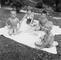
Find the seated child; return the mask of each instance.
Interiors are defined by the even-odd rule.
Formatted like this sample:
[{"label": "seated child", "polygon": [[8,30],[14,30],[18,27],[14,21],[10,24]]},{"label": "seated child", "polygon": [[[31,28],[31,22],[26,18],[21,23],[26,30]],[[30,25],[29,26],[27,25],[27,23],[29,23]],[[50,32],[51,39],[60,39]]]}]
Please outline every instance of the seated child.
[{"label": "seated child", "polygon": [[42,30],[46,31],[47,30],[51,30],[53,25],[54,24],[50,21],[48,21],[48,19],[46,15],[47,14],[42,14],[40,18],[39,19],[39,23]]},{"label": "seated child", "polygon": [[9,35],[16,34],[19,29],[19,24],[20,26],[19,20],[16,16],[16,11],[11,11],[10,17],[8,18],[7,23],[6,23],[9,30],[8,34],[9,32]]},{"label": "seated child", "polygon": [[52,44],[54,40],[54,36],[53,35],[50,31],[52,30],[53,23],[51,21],[47,21],[44,27],[47,28],[45,37],[44,38],[44,42],[45,40],[46,47],[50,47]]},{"label": "seated child", "polygon": [[43,14],[40,19],[42,19],[38,21],[40,21],[41,30],[44,31],[45,31],[46,34],[45,35],[43,39],[41,37],[42,41],[42,45],[38,44],[38,46],[43,47],[43,48],[47,46],[47,47],[51,46],[54,40],[54,37],[52,33],[50,32],[52,28],[53,24],[50,20],[49,22],[46,16],[46,15]]}]

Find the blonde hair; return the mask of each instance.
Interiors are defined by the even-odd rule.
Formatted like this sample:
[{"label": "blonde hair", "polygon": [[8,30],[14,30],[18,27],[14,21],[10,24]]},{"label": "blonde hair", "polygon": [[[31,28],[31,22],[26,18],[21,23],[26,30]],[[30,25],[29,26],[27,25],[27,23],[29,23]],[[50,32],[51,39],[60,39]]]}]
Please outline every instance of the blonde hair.
[{"label": "blonde hair", "polygon": [[16,14],[16,11],[13,10],[9,12],[12,14]]}]

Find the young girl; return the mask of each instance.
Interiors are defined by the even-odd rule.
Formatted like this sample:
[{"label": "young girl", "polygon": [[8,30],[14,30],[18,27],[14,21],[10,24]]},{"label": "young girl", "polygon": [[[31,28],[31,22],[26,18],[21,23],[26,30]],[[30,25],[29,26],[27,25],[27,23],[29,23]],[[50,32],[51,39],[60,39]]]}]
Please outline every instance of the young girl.
[{"label": "young girl", "polygon": [[10,17],[8,18],[7,23],[6,23],[9,30],[8,34],[9,32],[9,36],[10,35],[16,34],[18,32],[20,23],[19,24],[19,20],[16,15],[16,11],[11,11]]}]

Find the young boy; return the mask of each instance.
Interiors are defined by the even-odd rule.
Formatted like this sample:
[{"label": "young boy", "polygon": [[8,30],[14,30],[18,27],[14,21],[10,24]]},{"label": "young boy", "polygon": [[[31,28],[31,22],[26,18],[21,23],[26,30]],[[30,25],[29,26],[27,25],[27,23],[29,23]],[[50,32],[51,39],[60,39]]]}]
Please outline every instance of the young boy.
[{"label": "young boy", "polygon": [[18,32],[20,23],[19,24],[19,20],[16,15],[16,11],[11,11],[10,17],[8,18],[7,23],[6,23],[9,30],[8,34],[9,32],[9,36],[10,35],[16,34]]},{"label": "young boy", "polygon": [[46,15],[47,14],[42,14],[40,18],[39,17],[39,22],[41,29],[41,30],[48,31],[46,30],[51,30],[53,25],[54,24],[50,21],[48,21],[48,19]]},{"label": "young boy", "polygon": [[39,47],[44,47],[42,48],[46,47],[50,47],[52,44],[54,40],[54,37],[52,33],[50,32],[52,28],[53,24],[50,20],[49,22],[45,14],[44,13],[41,17],[41,20],[39,20],[40,22],[41,29],[43,32],[44,30],[46,34],[45,35],[43,39],[42,40],[42,45],[38,44]]}]

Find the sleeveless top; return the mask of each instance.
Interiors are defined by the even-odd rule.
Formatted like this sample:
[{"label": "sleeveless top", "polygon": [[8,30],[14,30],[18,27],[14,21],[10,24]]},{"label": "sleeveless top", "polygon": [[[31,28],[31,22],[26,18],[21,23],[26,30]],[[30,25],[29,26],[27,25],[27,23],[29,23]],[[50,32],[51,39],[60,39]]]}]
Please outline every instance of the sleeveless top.
[{"label": "sleeveless top", "polygon": [[14,28],[17,27],[18,22],[19,24],[19,19],[18,18],[14,18],[13,20],[13,18],[9,18],[7,22],[8,25],[10,25],[10,28]]}]

